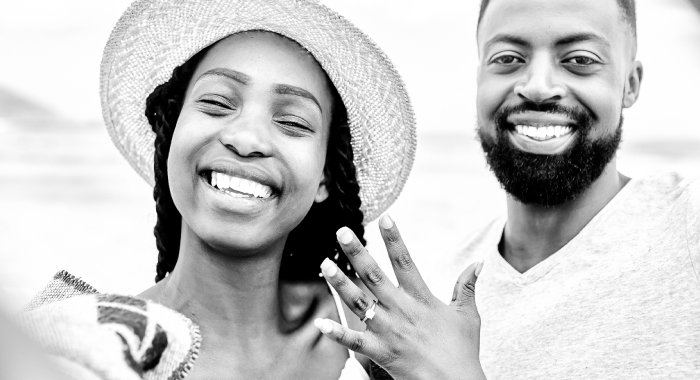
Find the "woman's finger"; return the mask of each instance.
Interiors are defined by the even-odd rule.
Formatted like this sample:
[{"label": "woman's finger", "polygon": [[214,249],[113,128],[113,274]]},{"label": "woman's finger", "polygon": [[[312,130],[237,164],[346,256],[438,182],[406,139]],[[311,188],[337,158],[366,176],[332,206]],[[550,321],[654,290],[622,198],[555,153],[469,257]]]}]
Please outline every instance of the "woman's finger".
[{"label": "woman's finger", "polygon": [[340,245],[362,281],[367,287],[378,299],[383,304],[391,307],[398,296],[398,290],[388,278],[376,262],[350,229],[345,226],[337,231],[337,238]]},{"label": "woman's finger", "polygon": [[397,227],[391,218],[386,213],[379,219],[380,232],[383,239],[395,273],[400,286],[413,295],[421,299],[427,299],[431,298],[431,293],[428,288],[413,261],[402,239]]},{"label": "woman's finger", "polygon": [[450,305],[462,314],[479,323],[480,319],[476,305],[475,296],[475,289],[477,278],[484,263],[480,262],[478,263],[473,263],[465,269],[459,277],[455,286],[453,293],[452,301]]},{"label": "woman's finger", "polygon": [[366,332],[359,332],[343,326],[332,320],[323,318],[318,318],[314,320],[314,325],[326,336],[345,347],[357,353],[370,357],[378,357],[379,351],[375,340],[370,337],[372,333]]},{"label": "woman's finger", "polygon": [[377,316],[381,310],[381,306],[356,285],[329,259],[325,259],[321,266],[322,273],[331,286],[335,289],[342,300],[350,309],[355,314],[369,326],[373,324],[368,323],[371,319],[376,324],[378,319]]}]

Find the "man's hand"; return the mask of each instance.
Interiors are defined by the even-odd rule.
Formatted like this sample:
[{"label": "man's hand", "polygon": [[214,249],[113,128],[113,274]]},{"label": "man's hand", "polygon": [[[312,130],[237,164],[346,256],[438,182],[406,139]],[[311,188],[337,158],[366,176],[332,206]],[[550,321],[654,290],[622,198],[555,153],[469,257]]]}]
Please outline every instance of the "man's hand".
[{"label": "man's hand", "polygon": [[412,260],[393,221],[385,214],[380,220],[380,231],[388,251],[399,286],[394,286],[349,228],[341,228],[338,232],[338,241],[363,282],[373,295],[368,295],[358,287],[329,260],[323,261],[322,272],[327,280],[353,312],[366,323],[367,329],[363,332],[354,331],[328,319],[317,319],[314,324],[327,336],[342,345],[371,359],[382,367],[396,379],[485,379],[479,360],[479,346],[480,318],[476,308],[474,296],[476,277],[481,268],[479,264],[473,264],[462,273],[455,287],[452,301],[449,306],[437,299],[429,290]]}]

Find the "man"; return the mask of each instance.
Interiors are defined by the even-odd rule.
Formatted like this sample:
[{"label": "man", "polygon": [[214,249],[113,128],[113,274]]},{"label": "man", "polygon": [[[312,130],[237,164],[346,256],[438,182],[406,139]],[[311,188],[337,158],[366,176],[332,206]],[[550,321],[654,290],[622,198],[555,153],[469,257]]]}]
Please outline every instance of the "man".
[{"label": "man", "polygon": [[[372,358],[396,378],[467,378],[482,378],[474,352],[477,347],[483,373],[490,379],[638,379],[700,378],[700,182],[671,175],[632,180],[617,171],[615,155],[622,136],[622,109],[633,106],[639,96],[643,70],[636,58],[635,3],[631,0],[483,0],[477,34],[480,59],[477,100],[479,137],[490,167],[507,193],[507,217],[493,222],[466,245],[463,257],[483,256],[483,267],[467,269],[458,283],[451,307],[437,304],[418,278],[392,221],[379,221],[401,288],[394,290],[355,240],[338,239],[366,286],[379,302],[377,306],[341,278],[325,275],[358,316],[374,315],[363,334],[328,325],[324,334]],[[481,322],[480,343],[473,303],[474,286]]]},{"label": "man", "polygon": [[485,0],[482,5],[477,37],[481,64],[478,75],[478,134],[490,167],[507,193],[507,217],[493,223],[466,246],[465,254],[478,253],[484,256],[484,266],[477,283],[476,304],[482,320],[480,359],[485,373],[491,379],[538,378],[558,379],[567,378],[700,378],[700,181],[683,180],[676,175],[631,180],[617,171],[615,155],[622,135],[622,109],[631,107],[639,97],[643,66],[636,59],[635,5],[633,0]]}]

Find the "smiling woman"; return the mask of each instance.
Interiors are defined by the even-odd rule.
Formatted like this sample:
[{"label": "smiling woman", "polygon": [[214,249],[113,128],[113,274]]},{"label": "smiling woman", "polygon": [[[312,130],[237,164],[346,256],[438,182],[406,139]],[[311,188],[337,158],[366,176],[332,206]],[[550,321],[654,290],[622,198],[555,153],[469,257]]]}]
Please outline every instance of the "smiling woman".
[{"label": "smiling woman", "polygon": [[[336,242],[335,230],[348,225],[361,239],[365,223],[379,216],[398,196],[411,169],[415,148],[414,116],[403,83],[385,54],[360,31],[332,11],[313,1],[259,1],[255,0],[181,1],[146,0],[134,3],[119,21],[106,47],[101,70],[101,90],[104,119],[113,142],[138,173],[153,184],[158,218],[155,232],[159,255],[155,285],[141,293],[135,301],[116,298],[123,303],[157,309],[163,306],[197,325],[187,359],[175,368],[164,368],[173,362],[155,359],[152,349],[134,348],[129,334],[122,351],[134,356],[127,360],[150,378],[231,378],[367,379],[368,361],[324,338],[312,322],[317,318],[327,318],[362,329],[363,324],[350,312],[347,319],[340,301],[318,272],[323,259],[335,260],[350,277],[355,272]],[[153,343],[154,350],[178,343],[178,336],[167,334]]]},{"label": "smiling woman", "polygon": [[[328,78],[313,57],[294,41],[270,32],[252,31],[231,35],[199,53],[176,70],[171,80],[158,87],[147,100],[146,113],[155,133],[155,196],[158,212],[158,223],[155,230],[160,252],[155,286],[142,293],[141,297],[155,301],[187,315],[203,328],[212,344],[203,346],[198,375],[210,379],[222,370],[224,358],[232,354],[257,361],[260,367],[248,364],[245,370],[233,364],[227,370],[251,376],[270,373],[269,355],[301,334],[308,334],[310,315],[333,312],[335,307],[318,275],[320,261],[337,253],[334,231],[346,225],[363,234],[359,194],[344,107]],[[307,367],[281,367],[280,375],[288,373],[325,378],[342,367],[337,347],[326,347],[328,341],[313,348],[310,360],[316,363],[327,362],[329,366],[306,373]],[[230,334],[232,326],[211,321],[222,318],[222,310],[243,336],[220,341],[216,338]],[[269,332],[251,340],[248,331],[264,328]],[[273,321],[285,329],[276,332],[260,321]],[[231,292],[231,285],[247,290],[244,295]],[[223,306],[220,297],[228,293],[231,304]],[[242,339],[252,346],[240,353]],[[303,219],[311,227],[297,229]],[[353,268],[344,260],[343,266],[350,274]],[[301,348],[290,345],[287,349],[297,352]],[[308,212],[325,206],[325,212]],[[274,319],[275,309],[281,309],[281,315]],[[250,327],[239,321],[252,320]],[[329,149],[340,154],[326,154]]]}]

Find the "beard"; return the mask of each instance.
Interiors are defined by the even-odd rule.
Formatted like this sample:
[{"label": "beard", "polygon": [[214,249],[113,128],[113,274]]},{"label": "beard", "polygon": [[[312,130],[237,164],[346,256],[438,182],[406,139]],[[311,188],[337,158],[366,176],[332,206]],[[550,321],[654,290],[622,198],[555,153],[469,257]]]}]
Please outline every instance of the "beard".
[{"label": "beard", "polygon": [[[495,115],[496,138],[485,133],[481,124],[478,129],[478,136],[488,164],[505,191],[523,204],[552,208],[574,200],[590,187],[593,182],[598,179],[615,155],[621,142],[623,118],[621,113],[619,124],[613,133],[594,140],[590,139],[590,133],[596,120],[591,112],[577,107],[567,107],[556,104],[538,104],[527,102],[517,106],[504,108]],[[568,148],[560,154],[550,155],[535,154],[518,150],[510,141],[509,134],[515,127],[506,121],[509,116],[526,111],[534,111],[565,114],[574,121],[577,135]]]}]

